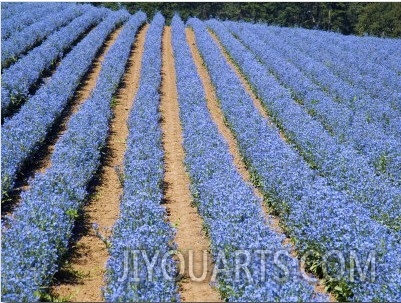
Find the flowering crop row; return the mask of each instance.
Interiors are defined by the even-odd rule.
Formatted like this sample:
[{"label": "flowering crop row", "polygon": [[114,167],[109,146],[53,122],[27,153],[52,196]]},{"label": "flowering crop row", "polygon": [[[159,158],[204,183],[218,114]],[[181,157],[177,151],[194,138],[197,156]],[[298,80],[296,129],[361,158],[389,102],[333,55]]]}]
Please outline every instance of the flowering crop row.
[{"label": "flowering crop row", "polygon": [[69,24],[51,35],[39,46],[35,48],[19,60],[9,68],[3,71],[2,78],[2,89],[1,108],[3,117],[13,111],[11,107],[15,106],[23,100],[28,98],[29,90],[40,78],[43,72],[51,66],[56,60],[62,56],[64,51],[71,46],[71,45],[78,37],[92,26],[98,23],[105,17],[107,10],[89,7],[85,14],[75,19]]},{"label": "flowering crop row", "polygon": [[[332,58],[326,62],[334,62],[333,68],[339,75],[356,86],[361,87],[371,94],[372,97],[377,97],[380,99],[388,99],[390,96],[394,105],[400,99],[401,93],[400,73],[401,69],[401,57],[399,51],[401,44],[399,39],[361,39],[351,36],[349,40],[347,39],[340,43],[326,43],[327,52],[331,52]],[[358,77],[358,73],[364,77]],[[323,55],[322,59],[327,57]],[[398,108],[400,109],[398,102]]]},{"label": "flowering crop row", "polygon": [[57,263],[61,255],[66,251],[74,222],[87,193],[86,188],[99,166],[102,148],[105,144],[109,128],[109,121],[112,114],[111,109],[112,97],[125,70],[125,66],[130,52],[135,34],[146,17],[144,13],[138,13],[131,18],[124,27],[116,41],[105,56],[96,86],[91,96],[71,119],[67,131],[56,144],[54,153],[51,160],[52,165],[45,173],[37,175],[35,179],[30,183],[30,189],[23,193],[21,203],[7,223],[3,230],[2,247],[2,299],[6,301],[35,301],[40,299],[40,290],[49,283],[57,268]]},{"label": "flowering crop row", "polygon": [[[228,151],[228,147],[209,114],[202,85],[185,38],[184,25],[176,15],[172,20],[173,40],[173,46],[176,62],[178,97],[180,105],[180,117],[183,125],[184,141],[184,147],[186,151],[186,163],[192,182],[191,187],[199,212],[205,223],[211,241],[212,255],[217,266],[221,266],[219,260],[221,251],[225,253],[225,272],[217,275],[219,289],[225,299],[232,301],[274,301],[278,300],[287,301],[324,301],[326,297],[314,293],[312,286],[302,277],[297,260],[289,255],[286,247],[281,244],[283,237],[268,227],[265,217],[261,208],[261,202],[254,194],[251,187],[246,184],[234,166],[232,157]],[[285,251],[284,263],[289,265],[289,279],[284,281],[277,281],[274,277],[279,275],[279,268],[275,267],[272,259],[262,264],[262,256],[258,255],[260,250]],[[244,275],[240,275],[236,280],[236,252],[240,250],[249,250],[251,262],[249,268],[253,279],[249,279]],[[266,276],[259,276],[261,265],[266,272]],[[197,22],[190,21],[195,27]]]},{"label": "flowering crop row", "polygon": [[[269,126],[253,105],[249,96],[242,87],[241,83],[224,58],[202,22],[190,20],[195,31],[198,46],[204,58],[228,123],[236,135],[240,148],[251,170],[258,177],[260,186],[269,197],[270,203],[279,213],[287,231],[301,254],[310,249],[323,254],[328,251],[335,250],[345,253],[354,250],[360,259],[365,261],[370,252],[375,251],[376,257],[375,280],[364,280],[362,276],[351,279],[352,266],[346,266],[346,274],[325,280],[330,290],[343,300],[370,301],[397,301],[401,299],[399,289],[401,278],[400,268],[394,265],[400,263],[400,241],[386,228],[370,218],[370,213],[358,203],[328,185],[325,179],[319,176],[280,137],[276,129]],[[287,98],[274,83],[263,77],[265,85],[271,93],[271,98]],[[241,61],[240,65],[247,64],[252,65],[255,70],[259,71],[259,77],[263,76],[264,70],[251,61]],[[315,271],[322,263],[313,257],[309,263],[311,271]],[[328,271],[336,269],[332,266]],[[287,106],[281,102],[282,107]],[[302,127],[303,122],[297,126]]]},{"label": "flowering crop row", "polygon": [[[266,30],[269,28],[262,25],[258,27],[244,24],[240,27],[250,30],[257,40],[261,40],[264,48],[268,46],[274,53],[280,63],[287,61],[285,69],[290,68],[292,73],[296,73],[300,79],[307,77],[312,79],[301,80],[304,86],[303,91],[297,90],[298,86],[294,88],[297,94],[300,94],[301,98],[314,98],[319,101],[323,98],[334,98],[325,102],[331,107],[337,107],[338,115],[342,115],[342,119],[338,122],[348,121],[353,123],[344,128],[353,134],[353,131],[355,122],[363,123],[364,127],[369,129],[370,138],[374,134],[376,138],[378,132],[384,136],[390,134],[401,135],[401,130],[397,126],[400,113],[392,108],[389,100],[399,100],[401,97],[401,86],[398,90],[398,99],[394,94],[372,98],[361,87],[355,87],[350,83],[340,78],[330,67],[316,59],[313,54],[304,52],[298,49],[300,41],[294,45],[293,39],[288,36],[286,40],[282,35],[275,35]],[[394,89],[396,80],[401,80],[399,76],[387,73],[380,76],[385,78],[388,86]],[[275,70],[281,75],[284,68],[282,66],[278,71],[276,66]],[[316,90],[321,92],[312,94],[308,94],[308,90],[312,91]],[[294,86],[290,81],[289,86]],[[332,63],[337,66],[337,62]],[[336,104],[332,103],[335,99]],[[230,24],[235,27],[234,23]],[[355,79],[357,75],[353,75]]]},{"label": "flowering crop row", "polygon": [[4,22],[8,19],[17,15],[23,12],[31,10],[42,7],[47,4],[34,2],[28,3],[6,3],[2,2],[1,5],[1,21]]},{"label": "flowering crop row", "polygon": [[54,12],[60,10],[68,8],[68,6],[64,3],[51,3],[46,5],[42,5],[41,7],[35,8],[31,10],[27,10],[22,12],[13,18],[11,18],[2,23],[1,28],[1,39],[4,40],[9,38],[13,34],[22,30],[26,27],[36,22]]},{"label": "flowering crop row", "polygon": [[275,29],[281,39],[291,36],[287,41],[311,56],[317,61],[329,66],[338,76],[351,84],[356,88],[364,90],[381,103],[385,100],[390,101],[392,106],[401,110],[399,102],[401,95],[400,70],[401,72],[401,57],[398,50],[401,48],[400,40],[396,39],[361,38],[352,36],[345,37],[341,35],[335,35],[317,31],[313,31],[313,35],[310,31],[300,29],[289,32],[289,29]]},{"label": "flowering crop row", "polygon": [[21,12],[21,8],[23,3],[16,3],[6,2],[2,2],[1,5],[1,22],[3,22],[8,19],[12,17],[14,15]]},{"label": "flowering crop row", "polygon": [[[329,181],[331,185],[339,190],[347,192],[353,198],[370,211],[372,217],[378,221],[396,230],[401,227],[401,210],[399,206],[401,199],[401,190],[376,174],[373,168],[368,165],[368,161],[348,146],[342,144],[326,132],[321,125],[305,112],[291,97],[290,93],[279,84],[274,77],[267,72],[265,66],[261,64],[253,54],[227,31],[224,26],[216,21],[208,21],[216,32],[224,45],[228,50],[230,54],[238,64],[260,97],[265,106],[290,139],[295,144],[302,155]],[[376,207],[379,203],[380,208]]]},{"label": "flowering crop row", "polygon": [[174,279],[164,279],[162,269],[166,265],[170,270],[169,275],[176,277],[176,264],[171,256],[165,260],[168,264],[161,264],[161,257],[154,265],[155,270],[151,279],[147,277],[148,266],[143,260],[137,264],[137,271],[124,260],[132,256],[130,252],[144,250],[151,259],[158,253],[164,254],[176,248],[173,244],[174,236],[174,229],[166,220],[166,210],[161,205],[163,195],[161,186],[163,179],[163,163],[162,134],[159,122],[160,118],[159,108],[160,96],[158,91],[161,83],[161,40],[165,19],[159,12],[154,18],[147,32],[142,61],[140,84],[128,122],[129,133],[124,163],[124,190],[120,208],[120,217],[114,226],[111,240],[110,257],[107,263],[107,270],[105,294],[106,301],[162,301],[167,302],[179,300],[177,287]]},{"label": "flowering crop row", "polygon": [[120,11],[111,14],[93,30],[78,44],[73,49],[61,62],[55,73],[47,84],[41,87],[34,96],[27,101],[18,113],[4,123],[2,127],[2,165],[1,169],[2,185],[2,194],[8,192],[13,188],[15,179],[17,174],[26,160],[38,147],[42,143],[57,117],[59,116],[73,95],[80,82],[81,78],[89,68],[98,51],[106,38],[116,27],[120,23],[126,20],[129,15],[127,11]]},{"label": "flowering crop row", "polygon": [[62,11],[56,14],[52,14],[40,21],[31,25],[8,39],[2,42],[1,53],[1,65],[4,69],[17,60],[19,56],[31,48],[38,42],[42,40],[59,28],[69,23],[70,21],[79,16],[90,6],[86,5],[81,5],[71,4],[68,9]]},{"label": "flowering crop row", "polygon": [[[333,101],[331,97],[318,86],[306,77],[301,71],[285,60],[281,54],[273,49],[269,48],[269,52],[264,51],[269,47],[258,37],[254,35],[253,31],[247,30],[241,32],[233,25],[232,30],[243,39],[244,43],[254,51],[263,63],[276,74],[284,85],[289,87],[303,103],[303,105],[313,117],[318,119],[324,126],[344,144],[348,144],[365,155],[370,165],[375,168],[377,173],[387,176],[396,182],[400,183],[401,167],[401,155],[398,151],[401,150],[401,143],[395,134],[386,134],[380,122],[367,122],[366,114],[356,109],[349,109]],[[391,129],[397,129],[396,125],[400,123],[397,114],[391,114],[392,110],[387,107],[388,117],[393,116]],[[369,103],[374,104],[374,100]],[[273,43],[280,44],[278,41]]]},{"label": "flowering crop row", "polygon": [[[285,70],[290,69],[292,74],[297,73],[300,78],[309,77],[313,80],[303,80],[305,87],[301,91],[296,84],[294,90],[303,98],[315,98],[314,101],[324,99],[327,104],[332,111],[336,108],[338,113],[332,113],[341,117],[337,122],[342,122],[346,134],[351,140],[362,141],[360,146],[369,145],[372,139],[377,146],[385,145],[385,139],[389,136],[401,136],[401,122],[399,118],[400,113],[395,106],[401,98],[401,88],[396,89],[395,82],[399,82],[400,77],[394,74],[384,73],[380,76],[386,78],[387,86],[392,88],[394,92],[387,92],[380,96],[373,98],[361,88],[353,85],[342,79],[333,71],[331,65],[339,66],[336,60],[329,65],[321,62],[314,56],[314,52],[305,53],[297,49],[301,45],[301,41],[292,42],[293,38],[271,35],[266,40],[266,34],[270,32],[263,26],[253,28],[243,24],[242,28],[247,28],[247,34],[251,30],[253,37],[256,33],[254,41],[260,40],[264,44],[263,48],[268,46],[276,60],[281,63],[285,62],[284,57],[292,63],[286,62]],[[270,64],[269,67],[274,69],[282,78],[293,76],[282,74],[283,67],[279,68]],[[341,126],[336,125],[336,131],[341,132]],[[352,78],[362,77],[354,73]],[[369,140],[364,136],[361,132],[368,134]],[[289,86],[294,86],[290,80]],[[382,90],[387,89],[382,84]],[[333,100],[327,99],[330,95]],[[230,23],[235,28],[236,24]],[[297,66],[297,71],[292,64]],[[338,104],[333,104],[334,99]],[[365,58],[366,63],[370,61]],[[313,107],[314,103],[308,105]],[[364,149],[369,151],[369,147]],[[366,77],[365,73],[362,78]],[[320,91],[317,95],[316,91]],[[358,131],[354,131],[355,127]],[[322,88],[317,88],[316,85]]]}]

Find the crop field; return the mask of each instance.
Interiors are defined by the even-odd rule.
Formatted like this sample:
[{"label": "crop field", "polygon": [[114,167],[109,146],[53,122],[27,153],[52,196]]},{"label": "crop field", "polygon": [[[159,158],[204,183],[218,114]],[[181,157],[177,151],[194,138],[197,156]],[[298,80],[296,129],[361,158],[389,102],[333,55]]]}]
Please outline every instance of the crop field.
[{"label": "crop field", "polygon": [[150,16],[140,11],[134,14],[85,4],[24,2],[1,4],[1,166],[2,203],[1,301],[156,301],[286,301],[364,301],[401,302],[401,39],[349,36],[331,32],[274,26],[266,24],[190,18],[184,22],[177,13],[170,22],[160,12]]}]

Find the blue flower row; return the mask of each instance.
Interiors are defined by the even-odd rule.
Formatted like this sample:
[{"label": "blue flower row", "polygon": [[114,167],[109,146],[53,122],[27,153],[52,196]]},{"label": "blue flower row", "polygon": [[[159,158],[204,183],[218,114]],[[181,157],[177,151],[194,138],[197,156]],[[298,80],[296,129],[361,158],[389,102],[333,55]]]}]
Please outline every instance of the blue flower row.
[{"label": "blue flower row", "polygon": [[362,205],[371,213],[372,218],[396,230],[401,229],[401,210],[399,206],[401,201],[401,190],[390,183],[385,178],[376,175],[375,170],[369,166],[367,159],[348,146],[343,144],[328,134],[321,125],[310,116],[291,98],[291,94],[279,84],[275,78],[266,71],[266,67],[258,61],[254,54],[243,45],[220,23],[216,21],[208,21],[217,33],[223,44],[237,63],[260,97],[265,106],[292,142],[294,142],[302,156],[322,175],[326,178],[333,187],[345,192]]},{"label": "blue flower row", "polygon": [[[147,32],[142,61],[140,84],[128,122],[129,133],[124,163],[124,190],[120,208],[120,217],[114,226],[111,240],[110,255],[107,265],[106,287],[104,294],[106,301],[127,301],[167,302],[179,300],[178,291],[175,281],[176,271],[176,264],[171,256],[165,260],[168,264],[162,264],[162,256],[176,248],[173,244],[174,236],[174,230],[170,224],[166,222],[166,211],[161,205],[163,195],[161,186],[163,178],[163,163],[162,134],[159,122],[160,120],[159,105],[160,95],[158,91],[161,83],[161,41],[165,19],[161,14],[157,12]],[[146,275],[148,268],[140,253],[146,253],[150,260],[156,256],[152,277]],[[134,250],[138,252],[137,271],[133,268],[133,264],[126,261],[132,259]],[[173,277],[171,280],[164,278],[162,270],[166,267],[170,269],[168,274]]]},{"label": "blue flower row", "polygon": [[28,11],[45,6],[47,4],[35,2],[25,3],[14,3],[10,2],[8,3],[2,2],[1,5],[1,19],[2,23],[9,19],[22,13]]},{"label": "blue flower row", "polygon": [[[3,231],[2,246],[2,299],[6,301],[37,301],[40,297],[40,292],[50,281],[57,269],[59,259],[67,249],[73,226],[81,206],[87,194],[87,185],[99,167],[102,147],[104,147],[109,129],[109,121],[112,114],[111,107],[112,97],[125,70],[125,66],[132,46],[135,34],[146,17],[144,13],[138,13],[129,20],[113,45],[105,56],[96,86],[91,96],[71,119],[67,131],[56,144],[54,153],[51,160],[52,165],[45,173],[36,175],[30,185],[30,189],[22,194],[20,205],[9,219]],[[127,15],[119,13],[119,17]]]},{"label": "blue flower row", "polygon": [[280,38],[291,37],[288,42],[303,50],[317,61],[329,66],[334,73],[357,89],[361,89],[381,103],[385,101],[389,103],[400,112],[401,108],[399,101],[401,97],[401,85],[400,80],[401,62],[401,57],[398,51],[401,47],[400,39],[385,39],[350,36],[336,35],[319,31],[309,31],[301,29],[292,30],[284,29],[275,29]]},{"label": "blue flower row", "polygon": [[[302,78],[307,77],[311,79],[305,83],[309,90],[316,90],[318,85],[325,92],[326,98],[330,97],[340,105],[340,108],[348,108],[352,111],[354,115],[361,115],[360,120],[374,132],[373,128],[376,123],[382,132],[399,135],[401,134],[401,130],[393,126],[397,123],[400,112],[392,109],[391,101],[396,99],[395,91],[379,97],[373,98],[363,89],[359,87],[355,87],[350,83],[337,75],[328,64],[319,61],[313,53],[301,50],[301,45],[300,41],[294,42],[292,37],[283,34],[277,35],[271,32],[270,28],[262,25],[258,26],[243,24],[239,28],[243,27],[249,30],[273,51],[276,57],[280,58],[280,62],[287,60],[286,66],[288,66]],[[381,77],[386,77],[387,83],[381,87],[385,90],[387,86],[394,88],[395,84],[400,77],[396,75],[389,75],[382,74]],[[367,65],[371,63],[367,56],[365,59]],[[401,87],[398,91],[398,101],[401,93]],[[363,75],[353,74],[354,78],[359,76],[366,77]],[[229,23],[234,27],[234,23]],[[300,92],[302,95],[306,92]],[[335,61],[334,65],[338,66]]]},{"label": "blue flower row", "polygon": [[[312,286],[302,277],[297,260],[291,257],[287,247],[282,244],[283,237],[268,227],[261,206],[262,202],[255,195],[251,187],[245,183],[233,164],[233,157],[229,154],[227,144],[220,134],[209,113],[202,85],[186,41],[184,25],[177,15],[172,20],[173,44],[177,77],[177,85],[180,108],[180,117],[183,125],[184,145],[186,153],[186,165],[191,178],[191,187],[199,212],[205,223],[211,242],[212,255],[216,265],[221,267],[221,252],[224,252],[225,272],[217,275],[218,281],[218,287],[224,299],[231,301],[315,301],[324,301],[326,297],[314,293]],[[279,275],[279,268],[275,266],[273,258],[268,258],[264,265],[258,251],[263,251],[282,252],[286,256],[283,261],[289,269],[289,276],[287,280],[279,281],[274,278]],[[253,282],[245,275],[240,275],[236,280],[236,254],[241,250],[245,250],[250,253],[249,257],[250,261],[249,268]],[[266,271],[266,276],[261,275],[261,267]],[[193,20],[191,24],[197,25]]]},{"label": "blue flower row", "polygon": [[[363,153],[367,158],[371,166],[376,168],[376,172],[389,175],[391,179],[396,180],[401,184],[401,155],[399,151],[401,147],[400,135],[401,131],[401,124],[400,113],[392,109],[385,100],[374,100],[362,92],[358,92],[343,81],[330,77],[330,70],[325,70],[325,66],[313,60],[307,58],[295,50],[294,46],[289,47],[284,45],[282,36],[276,39],[272,35],[268,36],[269,43],[263,43],[268,40],[262,38],[266,31],[256,30],[252,26],[244,24],[240,26],[236,23],[230,23],[230,27],[245,43],[282,82],[287,87],[303,102],[303,106],[333,134],[343,142],[350,145],[358,151]],[[335,102],[329,92],[332,85],[342,92],[342,97],[354,104],[350,108],[340,103]],[[317,76],[317,81],[324,82],[325,91],[304,74],[305,70],[313,70]],[[274,47],[281,47],[277,52]],[[264,51],[268,48],[269,52]]]},{"label": "blue flower row", "polygon": [[[198,45],[214,84],[225,116],[237,139],[242,153],[248,164],[250,170],[257,176],[259,184],[268,197],[271,205],[279,214],[286,230],[294,242],[300,254],[313,250],[321,255],[334,251],[340,252],[344,258],[344,271],[342,275],[333,276],[333,272],[338,274],[338,266],[326,266],[332,274],[331,279],[325,276],[329,290],[336,294],[343,300],[368,301],[401,301],[399,287],[401,280],[400,266],[401,261],[399,240],[386,228],[370,218],[371,214],[357,203],[328,185],[325,179],[317,175],[294,150],[280,138],[277,130],[271,127],[254,106],[250,97],[245,91],[240,81],[228,64],[210,35],[207,33],[205,25],[199,21],[190,18],[190,25],[194,28]],[[374,279],[364,280],[362,275],[352,279],[351,250],[364,263],[370,253],[375,254],[375,268]],[[265,85],[271,93],[272,97],[279,96],[286,97],[278,87],[265,79]],[[308,263],[310,269],[316,271],[321,265],[322,259],[312,257]],[[250,65],[259,72],[262,79],[263,72],[254,61],[244,61],[241,65]],[[303,124],[297,124],[301,128]]]},{"label": "blue flower row", "polygon": [[1,39],[4,40],[8,39],[10,36],[22,30],[26,27],[34,23],[39,21],[43,18],[53,13],[62,9],[67,9],[69,5],[65,3],[52,3],[40,6],[31,10],[26,10],[17,15],[12,18],[10,18],[4,22],[2,22],[1,31]]},{"label": "blue flower row", "polygon": [[80,82],[81,79],[90,67],[92,62],[107,36],[116,28],[116,26],[127,19],[129,15],[126,11],[120,11],[111,14],[93,30],[78,44],[73,49],[61,62],[55,73],[47,84],[41,87],[34,96],[27,101],[18,113],[4,123],[2,127],[2,164],[1,168],[2,188],[2,195],[13,188],[17,174],[26,160],[38,147],[42,143],[55,120],[61,113],[73,95]]},{"label": "blue flower row", "polygon": [[64,51],[83,33],[92,26],[100,22],[106,15],[107,10],[89,7],[85,14],[75,19],[69,24],[51,35],[39,46],[35,48],[19,60],[9,68],[3,71],[2,78],[2,93],[1,108],[3,117],[13,111],[9,107],[15,106],[14,102],[20,102],[20,98],[27,99],[29,94],[29,90],[40,78],[43,72],[50,67],[52,63],[62,56]]},{"label": "blue flower row", "polygon": [[2,68],[6,68],[18,59],[21,54],[27,51],[37,43],[41,41],[56,30],[65,25],[75,18],[83,14],[85,9],[89,7],[88,5],[81,5],[71,4],[69,8],[55,14],[52,14],[40,21],[31,25],[8,39],[2,42],[1,53],[1,64]]},{"label": "blue flower row", "polygon": [[[329,46],[328,52],[333,51],[333,57],[335,65],[334,69],[338,74],[358,87],[365,89],[372,97],[380,99],[387,99],[391,97],[392,104],[396,104],[401,96],[401,85],[400,80],[401,62],[401,57],[399,53],[401,46],[401,39],[377,39],[365,38],[361,39],[355,36],[351,36],[349,40],[348,39],[343,42],[338,37],[333,49]],[[352,79],[357,75],[362,75],[364,76]],[[399,102],[397,107],[401,110]],[[338,53],[338,61],[336,56]]]}]

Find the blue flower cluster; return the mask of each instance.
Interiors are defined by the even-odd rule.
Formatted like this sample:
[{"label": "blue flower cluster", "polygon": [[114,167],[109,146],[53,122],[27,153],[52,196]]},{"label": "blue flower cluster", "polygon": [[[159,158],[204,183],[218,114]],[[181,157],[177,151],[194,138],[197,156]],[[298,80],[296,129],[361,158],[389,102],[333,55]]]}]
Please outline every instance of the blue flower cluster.
[{"label": "blue flower cluster", "polygon": [[61,62],[55,73],[47,84],[41,87],[34,96],[27,101],[17,114],[6,120],[2,127],[2,136],[1,140],[2,150],[2,164],[1,168],[2,188],[2,194],[8,192],[13,188],[15,179],[17,174],[26,160],[38,147],[42,143],[55,120],[61,113],[73,95],[80,82],[80,80],[90,67],[92,62],[107,36],[115,29],[117,25],[126,20],[129,16],[128,12],[124,11],[110,13],[108,17],[93,30],[78,44],[73,49]]},{"label": "blue flower cluster", "polygon": [[[142,61],[140,84],[128,122],[129,132],[124,162],[124,190],[120,208],[120,217],[114,226],[111,240],[110,255],[107,265],[106,286],[104,290],[105,301],[167,302],[179,300],[178,290],[175,281],[177,266],[172,257],[164,259],[167,264],[161,264],[163,255],[175,249],[174,241],[174,229],[166,220],[166,211],[161,205],[162,197],[163,163],[162,134],[159,122],[160,118],[159,107],[160,98],[159,89],[161,82],[161,41],[165,19],[161,14],[157,12],[147,32]],[[138,256],[136,272],[132,263],[125,261],[133,259],[133,251],[145,251],[149,259],[158,255],[151,278],[148,274],[148,268],[143,258]],[[172,279],[165,279],[162,269],[166,267],[169,269],[168,274]]]},{"label": "blue flower cluster", "polygon": [[2,23],[14,16],[30,10],[32,10],[42,7],[46,4],[42,3],[35,2],[25,3],[17,3],[7,2],[9,3],[2,2],[1,5],[1,19]]},{"label": "blue flower cluster", "polygon": [[52,63],[62,56],[64,51],[83,33],[91,27],[99,22],[106,16],[107,10],[96,8],[89,6],[84,15],[77,18],[69,24],[51,35],[39,46],[35,48],[19,60],[9,68],[3,71],[2,78],[2,93],[1,108],[3,117],[11,113],[9,107],[15,106],[14,102],[20,102],[20,98],[24,99],[28,98],[30,87],[38,81],[44,71],[50,67]]},{"label": "blue flower cluster", "polygon": [[[401,301],[400,287],[401,283],[401,246],[396,236],[383,226],[370,218],[371,213],[341,192],[334,190],[325,179],[315,173],[296,152],[280,138],[278,131],[272,127],[259,114],[235,73],[228,64],[210,35],[207,32],[205,24],[196,19],[190,19],[189,23],[194,29],[198,46],[211,76],[225,116],[237,139],[242,153],[248,164],[250,169],[257,177],[261,187],[268,197],[271,205],[279,214],[286,230],[291,237],[301,255],[309,250],[317,251],[321,255],[334,250],[343,253],[345,267],[344,274],[327,280],[333,292],[340,290],[345,299],[359,301]],[[353,270],[350,253],[353,250],[360,260],[365,260],[372,250],[375,254],[375,280],[365,280],[361,277],[350,278]],[[271,92],[271,99],[288,98],[265,78],[265,85]],[[249,64],[258,71],[261,78],[264,72],[252,61],[240,61],[239,65]],[[318,268],[322,259],[312,257],[312,265],[308,268]],[[328,266],[330,270],[336,271],[334,266]],[[281,107],[286,107],[286,103],[281,103]],[[297,126],[302,129],[303,122]]]},{"label": "blue flower cluster", "polygon": [[401,71],[401,57],[398,52],[401,47],[401,39],[387,39],[367,37],[362,38],[354,36],[348,36],[338,35],[317,31],[310,31],[299,29],[295,31],[281,30],[277,31],[279,35],[289,33],[293,40],[299,48],[308,53],[317,60],[329,66],[339,77],[353,85],[354,87],[362,89],[375,99],[381,103],[390,101],[391,105],[401,110],[401,106],[399,102],[401,95],[401,85],[399,72]]},{"label": "blue flower cluster", "polygon": [[22,30],[26,27],[36,22],[40,21],[40,19],[45,17],[57,11],[68,8],[68,4],[64,3],[53,3],[48,5],[43,4],[39,7],[27,10],[21,12],[13,18],[10,18],[2,22],[1,29],[1,39],[4,40],[8,39],[11,35]]},{"label": "blue flower cluster", "polygon": [[[337,49],[336,47],[333,51],[329,50],[332,55],[332,59],[337,59],[334,62],[325,64],[317,58],[313,56],[314,52],[303,51],[303,60],[307,60],[308,74],[312,77],[338,100],[339,100],[356,113],[364,113],[366,123],[374,125],[378,123],[385,133],[401,136],[401,122],[399,118],[401,110],[401,106],[398,101],[401,99],[401,93],[400,74],[388,68],[381,70],[379,74],[374,75],[375,80],[373,85],[368,86],[373,87],[379,85],[381,94],[373,94],[362,88],[341,78],[334,70],[329,69],[330,63],[337,67],[341,64],[345,67],[349,68],[353,64],[355,55],[348,58],[341,57],[345,51]],[[353,79],[362,78],[371,70],[375,70],[369,66],[375,61],[369,55],[363,58],[365,63],[363,64],[370,69],[361,71],[357,75],[357,69],[352,69],[352,75]],[[337,60],[341,61],[348,59],[352,61],[338,64]],[[317,73],[316,68],[321,67],[322,73]],[[359,39],[355,44],[360,45],[363,40]],[[303,47],[298,42],[296,46]],[[361,56],[357,56],[357,62]],[[379,83],[381,79],[384,83]],[[305,66],[301,63],[300,67]],[[401,48],[401,42],[398,47]],[[399,62],[401,58],[397,58]]]},{"label": "blue flower cluster", "polygon": [[[377,176],[374,169],[369,166],[367,159],[348,146],[343,144],[326,132],[323,127],[298,105],[292,98],[290,92],[280,85],[275,78],[266,71],[266,67],[258,61],[257,57],[243,45],[219,22],[211,20],[208,22],[216,32],[224,45],[228,50],[260,97],[265,106],[288,137],[296,146],[303,157],[322,175],[334,187],[349,194],[353,198],[358,201],[371,213],[371,217],[383,224],[397,231],[401,229],[401,189],[393,185],[383,177]],[[260,48],[258,52],[260,56],[266,53],[265,48]],[[302,79],[298,78],[298,85],[302,88]],[[251,35],[247,32],[246,37]]]},{"label": "blue flower cluster", "polygon": [[[335,75],[345,83],[352,84],[355,89],[362,91],[375,98],[379,97],[393,102],[397,92],[399,97],[401,85],[398,80],[400,76],[396,74],[401,70],[400,57],[397,52],[401,45],[400,39],[379,39],[363,38],[352,36],[334,35],[330,33],[315,31],[308,31],[301,29],[293,30],[281,28],[269,27],[273,31],[270,31],[266,26],[260,25],[253,27],[257,32],[267,30],[275,36],[283,38],[289,45],[293,45],[303,53],[326,65]],[[324,52],[318,56],[316,52]],[[372,77],[375,77],[375,82],[372,81]],[[385,100],[377,100],[382,103]],[[367,85],[370,81],[371,86]],[[313,41],[313,45],[309,45]]]},{"label": "blue flower cluster", "polygon": [[90,6],[84,5],[70,4],[69,8],[55,14],[53,14],[17,33],[8,39],[2,42],[1,53],[1,64],[2,68],[6,68],[11,64],[16,61],[21,54],[27,51],[36,43],[41,41],[54,31],[70,22],[70,21],[84,13],[85,10]]},{"label": "blue flower cluster", "polygon": [[[314,292],[312,286],[302,277],[297,259],[291,257],[287,247],[282,244],[283,236],[269,228],[261,208],[261,202],[255,195],[251,187],[245,183],[233,164],[233,159],[228,150],[227,144],[220,134],[209,113],[202,85],[186,41],[183,22],[176,16],[172,19],[173,46],[177,76],[177,85],[180,108],[180,117],[183,125],[184,145],[186,152],[186,164],[191,180],[191,189],[200,214],[204,221],[211,241],[212,255],[217,266],[221,266],[219,256],[222,251],[226,262],[225,271],[218,274],[218,287],[223,297],[231,301],[324,301],[328,299]],[[274,278],[279,276],[280,270],[274,263],[272,258],[268,258],[263,265],[262,257],[258,251],[269,251],[275,252],[279,251],[286,252],[283,262],[289,268],[289,276],[287,280],[279,281]],[[245,250],[249,252],[251,279],[241,274],[236,280],[236,253],[241,250]],[[262,267],[266,275],[261,273]]]},{"label": "blue flower cluster", "polygon": [[[400,112],[393,110],[386,100],[379,100],[370,98],[361,89],[355,88],[333,75],[329,68],[313,59],[309,58],[297,51],[296,47],[284,42],[282,36],[276,38],[272,35],[267,36],[263,26],[258,30],[254,26],[244,23],[240,26],[236,23],[230,22],[230,27],[263,62],[279,79],[282,84],[290,89],[312,116],[319,120],[331,134],[336,136],[342,142],[348,144],[366,156],[369,163],[379,173],[388,174],[391,179],[396,179],[401,185],[401,141],[399,136],[401,132]],[[331,96],[329,92],[333,86],[340,94],[340,100],[348,100],[351,105],[347,106],[335,101],[336,96]],[[308,73],[312,73],[315,80],[308,78]],[[268,48],[269,52],[264,51]]]},{"label": "blue flower cluster", "polygon": [[36,175],[34,180],[30,184],[30,189],[23,193],[20,206],[16,210],[3,229],[2,248],[2,299],[6,301],[37,301],[40,297],[40,290],[48,284],[58,267],[57,263],[61,255],[66,251],[73,226],[80,208],[87,194],[86,188],[99,166],[102,148],[105,144],[109,128],[109,121],[112,114],[111,107],[112,97],[125,70],[125,66],[133,43],[133,38],[139,27],[145,21],[146,15],[140,12],[133,16],[127,23],[113,45],[105,56],[96,86],[91,96],[71,119],[67,131],[56,144],[54,153],[51,160],[52,165],[45,173]]}]

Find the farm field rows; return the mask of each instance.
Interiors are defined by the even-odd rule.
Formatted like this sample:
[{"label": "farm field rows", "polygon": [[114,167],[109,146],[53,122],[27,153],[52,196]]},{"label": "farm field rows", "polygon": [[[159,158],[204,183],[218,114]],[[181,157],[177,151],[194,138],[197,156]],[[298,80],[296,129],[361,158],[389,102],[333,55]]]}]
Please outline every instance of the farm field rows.
[{"label": "farm field rows", "polygon": [[2,246],[1,261],[2,301],[209,301],[317,301],[401,301],[401,64],[401,39],[348,36],[327,32],[212,19],[205,21],[193,18],[183,21],[177,13],[170,22],[160,12],[150,17],[140,11],[132,15],[124,10],[115,11],[86,4],[64,3],[2,3],[1,118]]}]

